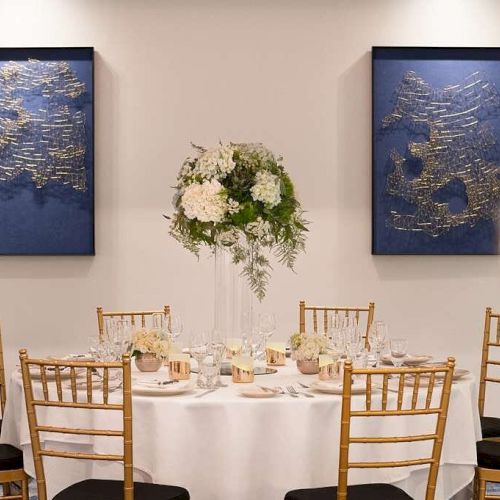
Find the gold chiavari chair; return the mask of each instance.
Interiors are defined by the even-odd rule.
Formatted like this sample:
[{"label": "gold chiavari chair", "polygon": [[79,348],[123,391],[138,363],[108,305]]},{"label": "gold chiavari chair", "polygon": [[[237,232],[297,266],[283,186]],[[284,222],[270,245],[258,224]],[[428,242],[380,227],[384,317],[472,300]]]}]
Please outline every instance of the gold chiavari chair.
[{"label": "gold chiavari chair", "polygon": [[[36,477],[38,492],[38,500],[47,500],[46,483],[43,458],[52,457],[123,462],[124,468],[124,481],[90,479],[73,484],[57,494],[53,500],[78,500],[82,499],[105,500],[190,500],[189,492],[181,487],[134,482],[133,477],[132,407],[131,386],[131,370],[130,355],[124,355],[121,362],[97,362],[33,359],[29,358],[26,350],[22,348],[19,352]],[[122,413],[122,430],[112,430],[89,428],[58,427],[39,422],[38,407],[57,408],[66,411],[73,409],[118,411]],[[40,436],[41,432],[96,436],[107,438],[121,438],[123,442],[123,453],[117,454],[88,453],[64,451],[42,447]],[[110,374],[114,370],[121,371],[122,379],[121,402],[111,402],[109,396],[111,391],[109,386]],[[93,382],[92,375],[95,370],[102,370],[102,390],[98,393]],[[86,384],[83,391],[78,391],[77,378],[77,371],[84,371]],[[61,383],[63,370],[69,370],[70,391],[65,391]],[[33,374],[38,373],[41,387],[34,387]],[[51,375],[50,380],[47,375],[50,369]]]},{"label": "gold chiavari chair", "polygon": [[312,325],[314,333],[319,333],[320,323],[322,326],[322,333],[327,334],[329,326],[329,314],[333,313],[341,316],[354,318],[359,324],[361,315],[366,313],[366,328],[363,337],[365,340],[365,347],[369,348],[368,337],[369,329],[374,319],[375,305],[372,301],[367,307],[363,307],[309,306],[303,300],[299,302],[299,333],[306,333],[306,311],[312,311]]},{"label": "gold chiavari chair", "polygon": [[[3,486],[3,494],[0,498],[0,500],[17,499],[28,500],[28,484],[29,478],[23,468],[23,455],[21,450],[9,444],[0,444],[0,482]],[[2,336],[0,328],[0,401],[2,416],[3,419],[6,402],[6,388]],[[21,486],[21,493],[18,495],[11,494],[11,483],[19,482]]]},{"label": "gold chiavari chair", "polygon": [[[493,359],[492,354],[495,348],[500,353],[500,313],[493,313],[491,307],[486,308],[483,339],[479,397],[479,409],[483,439],[477,443],[477,452],[478,466],[476,470],[475,491],[475,498],[479,500],[500,500],[500,495],[487,494],[486,482],[500,483],[500,418],[493,417],[484,415],[485,411],[486,387],[488,383],[500,383],[500,376],[496,376],[488,371],[497,366],[500,371],[500,357]],[[496,328],[492,328],[496,321]]]},{"label": "gold chiavari chair", "polygon": [[97,313],[99,336],[102,340],[104,334],[105,318],[111,318],[130,319],[131,325],[136,325],[139,319],[141,327],[146,327],[146,319],[148,316],[152,316],[156,314],[163,314],[167,315],[170,314],[170,306],[165,304],[163,310],[145,311],[133,311],[111,312],[103,311],[103,307],[97,307]]},{"label": "gold chiavari chair", "polygon": [[[343,382],[338,486],[297,490],[286,493],[285,500],[367,500],[412,500],[408,494],[394,485],[379,483],[348,486],[348,470],[354,468],[387,468],[426,465],[430,465],[425,500],[434,499],[449,402],[453,374],[455,362],[454,358],[448,358],[448,365],[419,368],[353,369],[351,361],[346,361]],[[407,436],[382,437],[378,436],[352,437],[351,432],[351,420],[358,417],[415,416],[422,416],[427,419],[429,415],[436,415],[436,423],[428,434],[418,434]],[[349,449],[351,444],[360,444],[409,443],[423,441],[433,442],[431,456],[397,461],[369,462],[354,462],[349,460]],[[363,409],[352,409],[352,384],[354,375],[366,376],[366,391]],[[398,377],[397,397],[391,402],[388,396],[390,377]],[[380,386],[373,383],[373,377],[382,376],[380,405],[373,389]],[[427,386],[420,391],[422,380],[426,380]],[[440,394],[435,394],[437,385],[442,387]],[[444,378],[441,386],[440,373]],[[405,395],[405,386],[409,391]]]}]

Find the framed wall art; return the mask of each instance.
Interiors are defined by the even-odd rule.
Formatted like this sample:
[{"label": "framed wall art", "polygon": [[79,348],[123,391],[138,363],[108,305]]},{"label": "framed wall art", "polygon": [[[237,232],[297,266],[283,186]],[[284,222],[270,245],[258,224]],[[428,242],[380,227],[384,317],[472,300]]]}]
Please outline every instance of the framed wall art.
[{"label": "framed wall art", "polygon": [[0,48],[0,255],[94,255],[94,124],[93,85],[94,57],[92,48]]},{"label": "framed wall art", "polygon": [[500,164],[500,48],[433,48],[411,47],[374,47],[372,53],[373,199],[372,254],[499,254]]}]

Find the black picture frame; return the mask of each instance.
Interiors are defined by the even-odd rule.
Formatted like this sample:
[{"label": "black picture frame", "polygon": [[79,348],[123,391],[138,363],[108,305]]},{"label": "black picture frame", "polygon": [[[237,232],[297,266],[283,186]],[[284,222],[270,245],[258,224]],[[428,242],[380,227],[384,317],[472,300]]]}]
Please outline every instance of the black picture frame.
[{"label": "black picture frame", "polygon": [[[74,255],[95,256],[95,91],[94,47],[0,47],[0,145],[0,193],[0,255]],[[12,128],[6,136],[6,125]]]},{"label": "black picture frame", "polygon": [[[420,47],[374,46],[372,53],[372,255],[499,255],[498,209],[500,194],[500,175],[497,169],[500,161],[500,98],[500,47]],[[468,124],[471,128],[460,144],[453,138],[448,142],[446,151],[438,160],[436,152],[443,141],[445,127],[454,132],[458,125],[445,116],[441,129],[437,122],[439,107],[423,109],[427,100],[446,105],[460,112],[469,111],[467,98],[480,101],[479,110],[467,115]],[[477,179],[472,172],[465,173],[459,158],[461,154],[479,161]],[[408,106],[401,105],[411,88],[420,92],[425,91],[419,97],[422,104],[415,104],[416,98],[407,99]],[[489,205],[478,203],[476,192],[482,192]],[[494,142],[492,148],[485,147],[487,137]],[[472,76],[477,70],[481,83],[477,83]],[[474,85],[468,96],[464,88],[470,84]],[[411,106],[421,115],[411,114]],[[473,117],[480,125],[472,125]],[[490,90],[484,91],[482,83]],[[444,167],[438,168],[440,161]],[[475,185],[473,192],[469,187]]]}]

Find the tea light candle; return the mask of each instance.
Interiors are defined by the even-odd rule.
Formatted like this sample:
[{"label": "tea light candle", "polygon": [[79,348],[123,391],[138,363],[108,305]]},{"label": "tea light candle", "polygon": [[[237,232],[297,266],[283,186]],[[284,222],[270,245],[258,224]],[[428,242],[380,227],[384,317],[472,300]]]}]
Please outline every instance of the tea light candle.
[{"label": "tea light candle", "polygon": [[286,364],[286,344],[279,342],[275,342],[273,343],[268,343],[266,346],[266,359],[268,365],[282,366]]},{"label": "tea light candle", "polygon": [[190,358],[189,354],[185,354],[176,352],[169,354],[169,363],[170,377],[175,380],[186,380],[190,378]]},{"label": "tea light candle", "polygon": [[230,358],[240,353],[242,346],[242,339],[240,338],[228,338],[226,342],[226,353],[228,358]]},{"label": "tea light candle", "polygon": [[319,354],[319,380],[329,380],[334,378],[338,373],[338,367],[337,363],[331,355],[325,354]]},{"label": "tea light candle", "polygon": [[233,382],[238,383],[248,383],[254,381],[253,358],[251,356],[243,355],[238,355],[233,357],[232,366],[232,378]]}]

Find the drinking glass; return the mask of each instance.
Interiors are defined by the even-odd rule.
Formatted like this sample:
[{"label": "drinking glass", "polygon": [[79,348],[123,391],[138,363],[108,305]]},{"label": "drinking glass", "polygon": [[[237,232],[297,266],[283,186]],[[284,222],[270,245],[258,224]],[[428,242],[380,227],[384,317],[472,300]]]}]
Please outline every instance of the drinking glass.
[{"label": "drinking glass", "polygon": [[181,317],[178,315],[170,314],[165,317],[168,334],[172,342],[175,342],[178,337],[182,334],[183,330],[183,325]]},{"label": "drinking glass", "polygon": [[378,366],[380,362],[380,354],[385,345],[387,337],[387,326],[384,321],[378,320],[374,321],[370,327],[369,334],[369,343],[372,350],[375,350],[376,354],[376,365]]},{"label": "drinking glass", "polygon": [[391,359],[394,366],[398,368],[402,366],[405,358],[407,354],[408,342],[406,339],[401,338],[397,339],[390,339],[390,347]]},{"label": "drinking glass", "polygon": [[218,376],[220,372],[220,358],[216,351],[213,349],[211,344],[209,344],[205,353],[200,358],[198,378],[198,386],[207,389],[213,389],[219,384]]},{"label": "drinking glass", "polygon": [[192,357],[196,360],[198,368],[197,384],[199,387],[203,387],[202,376],[202,362],[204,358],[208,352],[208,335],[204,332],[192,332],[189,337],[189,350]]},{"label": "drinking glass", "polygon": [[225,342],[220,339],[212,339],[211,345],[211,349],[214,355],[217,364],[217,368],[215,384],[216,386],[221,387],[224,385],[221,380],[220,376],[221,372],[222,363],[225,357],[226,351],[226,346]]},{"label": "drinking glass", "polygon": [[259,313],[258,324],[259,335],[262,335],[266,340],[270,338],[276,329],[276,318],[274,313]]}]

